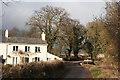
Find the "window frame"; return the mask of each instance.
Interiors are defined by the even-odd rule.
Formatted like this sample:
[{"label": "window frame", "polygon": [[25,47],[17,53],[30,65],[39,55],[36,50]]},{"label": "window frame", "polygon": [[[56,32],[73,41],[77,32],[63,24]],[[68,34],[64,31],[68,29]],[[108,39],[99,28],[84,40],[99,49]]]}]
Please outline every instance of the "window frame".
[{"label": "window frame", "polygon": [[40,47],[35,46],[35,53],[41,53]]},{"label": "window frame", "polygon": [[40,57],[34,57],[33,59],[32,57],[32,62],[39,62],[40,61]]},{"label": "window frame", "polygon": [[25,46],[25,52],[30,52],[30,46]]},{"label": "window frame", "polygon": [[18,46],[13,46],[13,51],[18,51]]},{"label": "window frame", "polygon": [[22,63],[29,63],[29,59],[30,61],[29,57],[22,57]]}]

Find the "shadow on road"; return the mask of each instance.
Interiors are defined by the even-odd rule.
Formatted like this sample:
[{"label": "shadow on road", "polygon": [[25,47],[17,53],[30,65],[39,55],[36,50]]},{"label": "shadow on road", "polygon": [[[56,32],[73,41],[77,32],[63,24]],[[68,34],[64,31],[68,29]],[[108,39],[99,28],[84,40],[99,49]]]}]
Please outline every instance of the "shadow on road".
[{"label": "shadow on road", "polygon": [[[71,62],[65,62],[67,70],[68,69],[69,69],[68,73],[67,73],[62,77],[65,78],[92,78],[92,76],[89,70],[90,69],[84,68],[86,67],[81,66],[79,61],[73,61]],[[64,79],[63,78],[63,80],[64,80]]]}]

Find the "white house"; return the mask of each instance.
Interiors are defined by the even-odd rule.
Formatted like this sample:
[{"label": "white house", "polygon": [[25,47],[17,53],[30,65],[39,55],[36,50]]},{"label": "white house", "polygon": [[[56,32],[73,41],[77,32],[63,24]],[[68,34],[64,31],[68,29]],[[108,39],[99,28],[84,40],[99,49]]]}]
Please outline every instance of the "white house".
[{"label": "white house", "polygon": [[32,62],[37,61],[35,62],[44,61],[57,59],[62,60],[62,58],[60,58],[47,52],[47,44],[45,39],[45,35],[43,31],[42,35],[42,39],[40,38],[33,38],[17,37],[9,37],[8,34],[8,30],[5,31],[5,35],[2,39],[2,42],[0,42],[0,56],[4,58],[3,59],[7,60],[6,61],[5,64],[18,64],[28,62]]}]

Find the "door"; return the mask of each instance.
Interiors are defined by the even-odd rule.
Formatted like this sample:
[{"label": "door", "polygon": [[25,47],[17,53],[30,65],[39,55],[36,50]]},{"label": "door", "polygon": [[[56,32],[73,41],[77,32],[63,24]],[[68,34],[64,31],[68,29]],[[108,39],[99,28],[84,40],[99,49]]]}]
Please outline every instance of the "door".
[{"label": "door", "polygon": [[13,57],[13,65],[17,64],[17,57]]}]

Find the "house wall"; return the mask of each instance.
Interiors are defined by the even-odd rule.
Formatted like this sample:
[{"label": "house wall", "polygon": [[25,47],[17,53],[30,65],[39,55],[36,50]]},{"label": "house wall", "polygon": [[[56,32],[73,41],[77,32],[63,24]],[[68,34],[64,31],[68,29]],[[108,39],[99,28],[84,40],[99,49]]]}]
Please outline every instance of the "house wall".
[{"label": "house wall", "polygon": [[47,53],[47,56],[48,60],[55,60],[55,58],[59,60],[62,60],[62,58],[59,58],[59,57],[49,53]]},{"label": "house wall", "polygon": [[[46,61],[47,59],[47,44],[39,44],[41,45],[37,44],[23,44],[19,43],[21,44],[9,43],[0,43],[0,55],[3,55],[3,58],[6,59],[7,58],[7,60],[6,64],[13,64],[13,57],[17,57],[17,63],[19,64],[21,61],[21,59],[19,55],[15,54],[16,53],[20,50],[23,52],[25,52],[25,46],[29,46],[30,48],[30,53],[35,55],[28,56],[30,57],[29,58],[29,62],[32,62],[32,58],[39,57],[41,61]],[[40,47],[40,53],[35,53],[35,49],[36,45],[38,47]],[[13,51],[13,46],[18,46],[18,51],[16,52],[17,51]],[[8,57],[6,56],[8,55],[11,57]]]},{"label": "house wall", "polygon": [[7,49],[6,49],[8,44],[6,44],[0,43],[0,56],[3,55],[3,59],[6,59],[7,55]]}]

